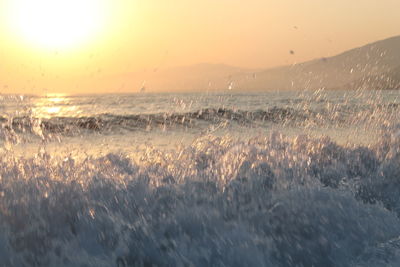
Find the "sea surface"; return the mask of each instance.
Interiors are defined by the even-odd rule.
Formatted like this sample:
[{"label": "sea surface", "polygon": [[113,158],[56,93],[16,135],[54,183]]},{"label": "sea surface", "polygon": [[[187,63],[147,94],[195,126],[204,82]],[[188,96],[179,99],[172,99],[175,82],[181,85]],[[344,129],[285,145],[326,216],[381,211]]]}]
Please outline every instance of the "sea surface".
[{"label": "sea surface", "polygon": [[0,267],[61,266],[147,266],[400,266],[400,91],[318,91],[278,91],[252,94],[224,92],[216,93],[96,95],[75,96],[59,95],[36,96],[22,95],[0,95]]}]

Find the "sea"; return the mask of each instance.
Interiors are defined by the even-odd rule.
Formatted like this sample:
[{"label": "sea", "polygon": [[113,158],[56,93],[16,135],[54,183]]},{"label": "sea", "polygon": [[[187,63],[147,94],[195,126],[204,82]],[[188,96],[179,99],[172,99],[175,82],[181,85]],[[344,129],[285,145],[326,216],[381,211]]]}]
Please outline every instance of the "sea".
[{"label": "sea", "polygon": [[42,96],[24,95],[0,95],[0,267],[63,266],[74,267],[183,266],[253,267],[272,266],[400,266],[400,91],[346,90],[322,90],[277,91],[254,93],[237,92],[149,93],[68,96],[60,94]]}]

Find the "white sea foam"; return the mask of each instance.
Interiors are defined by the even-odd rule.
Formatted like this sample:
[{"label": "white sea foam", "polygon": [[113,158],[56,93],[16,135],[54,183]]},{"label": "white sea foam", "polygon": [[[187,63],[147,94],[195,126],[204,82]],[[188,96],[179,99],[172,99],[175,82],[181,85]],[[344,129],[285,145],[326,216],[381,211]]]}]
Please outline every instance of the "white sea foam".
[{"label": "white sea foam", "polygon": [[121,154],[109,154],[103,157],[90,157],[79,161],[68,157],[61,159],[44,151],[31,158],[17,157],[10,152],[5,152],[0,163],[0,257],[0,266],[119,266],[262,266],[386,266],[395,266],[400,252],[397,239],[400,235],[399,165],[400,145],[396,136],[385,135],[374,147],[353,147],[342,146],[327,138],[316,139],[305,136],[290,139],[276,132],[268,136],[239,141],[209,135],[199,138],[191,145],[169,152],[148,147],[136,161]]}]

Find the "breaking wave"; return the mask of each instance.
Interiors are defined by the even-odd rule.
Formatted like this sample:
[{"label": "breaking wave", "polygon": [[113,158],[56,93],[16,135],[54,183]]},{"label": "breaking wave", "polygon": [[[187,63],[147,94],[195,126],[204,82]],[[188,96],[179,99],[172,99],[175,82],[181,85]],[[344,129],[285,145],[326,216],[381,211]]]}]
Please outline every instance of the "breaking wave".
[{"label": "breaking wave", "polygon": [[[248,127],[262,127],[272,123],[288,126],[304,127],[313,126],[324,126],[347,127],[357,125],[367,125],[371,121],[376,126],[378,119],[390,121],[399,114],[399,105],[395,103],[370,106],[356,106],[346,105],[342,107],[332,106],[330,108],[312,109],[302,107],[298,109],[289,107],[275,107],[265,110],[256,110],[252,111],[223,108],[209,108],[191,112],[179,113],[135,114],[128,115],[106,114],[78,117],[63,117],[39,118],[28,116],[0,117],[0,132],[3,139],[26,134],[32,134],[44,137],[51,135],[72,136],[94,133],[116,133],[126,131],[148,131],[152,129],[175,129],[180,127],[189,128],[199,128],[222,123],[241,125]],[[381,120],[380,124],[384,124]]]},{"label": "breaking wave", "polygon": [[400,262],[400,135],[398,129],[393,129],[373,146],[348,147],[339,145],[327,137],[314,139],[305,135],[289,138],[277,133],[244,141],[238,141],[209,135],[201,137],[190,145],[171,151],[161,151],[147,147],[140,151],[136,160],[117,154],[76,160],[70,157],[60,158],[42,151],[32,158],[15,157],[11,152],[3,152],[0,163],[0,266],[244,266],[397,266]]}]

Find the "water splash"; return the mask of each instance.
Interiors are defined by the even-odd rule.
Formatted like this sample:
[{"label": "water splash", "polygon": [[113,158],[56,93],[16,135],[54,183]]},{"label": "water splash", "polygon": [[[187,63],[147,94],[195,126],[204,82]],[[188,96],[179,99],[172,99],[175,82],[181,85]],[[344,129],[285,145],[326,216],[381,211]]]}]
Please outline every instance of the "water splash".
[{"label": "water splash", "polygon": [[[340,146],[328,138],[316,139],[305,136],[289,138],[278,133],[245,141],[209,136],[201,137],[188,146],[167,153],[147,146],[136,161],[123,155],[109,154],[103,157],[90,157],[79,161],[69,157],[57,158],[43,151],[31,159],[17,158],[7,151],[3,156],[0,165],[1,264],[7,266],[116,266],[117,262],[131,266],[145,266],[151,264],[161,266],[179,265],[278,266],[349,266],[364,263],[367,251],[380,249],[381,244],[388,248],[388,257],[399,250],[393,240],[400,235],[398,187],[397,183],[400,149],[399,139],[395,133],[383,137],[374,148]],[[374,261],[379,261],[380,253],[375,253]]]}]

